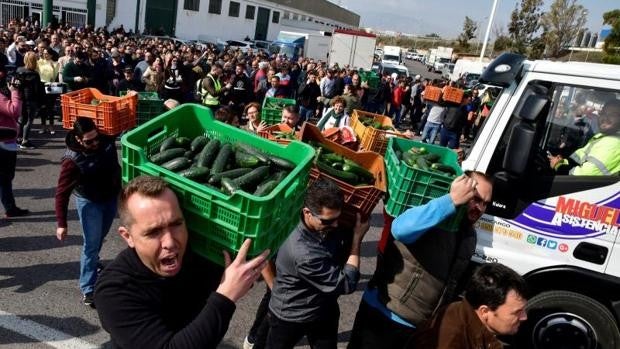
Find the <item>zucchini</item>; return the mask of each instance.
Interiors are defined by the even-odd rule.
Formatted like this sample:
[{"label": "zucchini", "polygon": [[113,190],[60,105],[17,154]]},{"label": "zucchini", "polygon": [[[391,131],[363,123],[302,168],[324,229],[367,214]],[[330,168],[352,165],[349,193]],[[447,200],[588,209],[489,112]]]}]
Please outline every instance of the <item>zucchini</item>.
[{"label": "zucchini", "polygon": [[178,157],[174,159],[164,163],[161,166],[171,171],[176,172],[189,168],[191,164],[190,162],[187,158],[183,157]]},{"label": "zucchini", "polygon": [[207,177],[209,173],[209,169],[205,167],[189,167],[191,168],[179,172],[179,175],[186,178],[194,180],[199,180]]},{"label": "zucchini", "polygon": [[179,157],[183,156],[185,152],[185,149],[179,148],[170,148],[154,155],[150,157],[150,161],[156,164],[161,164],[163,163]]},{"label": "zucchini", "polygon": [[200,152],[208,142],[208,138],[202,135],[197,137],[191,142],[190,146],[190,150],[195,154]]},{"label": "zucchini", "polygon": [[337,179],[353,185],[357,185],[359,181],[358,176],[355,174],[350,172],[340,171],[333,168],[328,164],[326,164],[320,161],[317,161],[316,164],[320,171],[324,173]]},{"label": "zucchini", "polygon": [[178,146],[186,149],[189,150],[191,145],[191,140],[187,137],[177,137],[176,139],[176,143]]},{"label": "zucchini", "polygon": [[223,172],[228,162],[229,158],[232,154],[232,146],[228,143],[223,144],[213,162],[211,169],[211,174],[217,174]]},{"label": "zucchini", "polygon": [[427,170],[429,169],[429,165],[425,157],[418,157],[416,161],[416,163],[419,168],[423,170]]},{"label": "zucchini", "polygon": [[273,163],[279,167],[286,170],[291,170],[295,169],[296,165],[293,163],[287,160],[274,155],[270,155],[270,159],[272,163]]},{"label": "zucchini", "polygon": [[253,195],[258,196],[263,196],[267,195],[273,191],[275,189],[279,182],[275,180],[268,180],[266,181],[265,181],[259,185],[257,187],[253,194]]},{"label": "zucchini", "polygon": [[161,143],[160,148],[160,152],[162,152],[168,149],[177,147],[176,137],[172,136],[167,138]]},{"label": "zucchini", "polygon": [[261,166],[254,169],[250,172],[237,178],[233,180],[234,184],[238,187],[243,188],[258,184],[266,178],[269,174],[269,166]]},{"label": "zucchini", "polygon": [[221,187],[223,192],[232,195],[235,191],[239,190],[239,186],[233,180],[226,178],[222,178],[221,182],[222,186]]},{"label": "zucchini", "polygon": [[433,163],[431,166],[432,169],[440,171],[452,176],[454,176],[457,174],[456,173],[455,169],[450,166],[438,163]]},{"label": "zucchini", "polygon": [[220,141],[216,139],[212,139],[207,143],[198,156],[197,162],[198,166],[206,167],[210,167],[213,161],[218,153],[220,146]]},{"label": "zucchini", "polygon": [[266,164],[270,163],[269,155],[268,155],[249,145],[242,143],[236,143],[234,147],[238,150],[242,150],[245,152],[258,158],[260,162]]},{"label": "zucchini", "polygon": [[238,168],[236,169],[230,170],[222,172],[218,174],[213,175],[209,178],[208,183],[214,186],[218,186],[220,183],[222,178],[234,179],[241,176],[246,174],[252,171],[252,169],[250,168]]},{"label": "zucchini", "polygon": [[240,167],[246,167],[253,168],[258,166],[260,162],[260,161],[256,156],[246,153],[245,152],[241,150],[237,150],[235,153],[235,163]]},{"label": "zucchini", "polygon": [[347,172],[351,172],[354,173],[365,180],[374,183],[375,179],[374,175],[364,168],[360,166],[360,165],[353,161],[348,159],[343,160],[345,163],[343,167],[343,171]]}]

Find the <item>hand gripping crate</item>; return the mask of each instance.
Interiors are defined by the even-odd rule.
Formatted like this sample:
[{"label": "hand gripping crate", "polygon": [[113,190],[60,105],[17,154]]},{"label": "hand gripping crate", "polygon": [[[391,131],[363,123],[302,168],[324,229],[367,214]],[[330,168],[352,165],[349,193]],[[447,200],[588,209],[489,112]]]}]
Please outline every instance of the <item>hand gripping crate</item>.
[{"label": "hand gripping crate", "polygon": [[[159,115],[164,112],[165,108],[164,107],[163,100],[159,98],[158,92],[136,92],[138,96],[137,112],[136,113],[137,118],[136,122],[138,126],[149,120]],[[121,91],[119,95],[124,96],[127,94],[127,91]]]},{"label": "hand gripping crate", "polygon": [[354,110],[351,117],[351,126],[353,129],[359,140],[360,148],[367,151],[373,151],[378,153],[384,155],[387,147],[387,143],[390,137],[404,137],[401,133],[395,130],[391,131],[378,129],[371,126],[366,126],[362,121],[364,118],[371,119],[373,123],[378,123],[382,126],[389,126],[393,128],[392,119],[386,116],[358,110]]},{"label": "hand gripping crate", "polygon": [[341,217],[339,224],[345,227],[353,227],[356,220],[356,213],[360,213],[363,218],[367,218],[372,212],[375,207],[386,191],[386,179],[385,168],[382,156],[374,152],[356,152],[334,142],[327,140],[316,126],[306,122],[303,126],[300,132],[300,140],[307,142],[313,141],[319,143],[326,148],[349,159],[353,160],[373,174],[376,180],[374,185],[366,185],[354,186],[331,176],[323,173],[314,165],[310,172],[310,183],[322,178],[326,178],[334,181],[343,192],[345,204],[342,210]]},{"label": "hand gripping crate", "polygon": [[138,95],[131,96],[119,97],[105,95],[93,88],[86,88],[80,90],[69,92],[61,95],[61,103],[63,118],[63,128],[68,129],[72,129],[77,117],[85,117],[93,119],[99,132],[108,135],[117,135],[126,130],[133,128],[136,124],[136,114]]},{"label": "hand gripping crate", "polygon": [[[413,168],[398,158],[397,153],[403,153],[414,147],[425,147],[429,153],[434,153],[440,156],[439,162],[452,167],[459,176],[463,173],[457,161],[457,154],[453,150],[443,147],[400,138],[391,138],[388,143],[385,159],[388,187],[388,196],[384,206],[386,211],[391,217],[396,217],[411,207],[422,205],[433,199],[449,193],[450,186],[454,179],[437,171],[418,169]],[[442,222],[440,228],[449,231],[456,231],[465,213],[465,206],[458,208],[456,213]]]},{"label": "hand gripping crate", "polygon": [[270,97],[266,97],[263,102],[261,113],[261,121],[264,121],[266,124],[271,125],[281,123],[282,119],[282,109],[287,106],[292,105],[296,105],[296,101],[293,99],[278,98]]},{"label": "hand gripping crate", "polygon": [[[273,255],[298,223],[308,181],[310,169],[315,152],[312,147],[296,141],[284,146],[215,120],[212,113],[208,108],[193,104],[186,104],[167,112],[125,134],[122,139],[122,181],[127,182],[140,175],[150,175],[162,177],[168,182],[177,195],[190,233],[190,247],[199,254],[223,266],[223,249],[236,254],[245,239],[251,238],[253,242],[249,253],[250,257],[256,256],[266,249],[270,249]],[[228,195],[216,189],[184,178],[149,161],[147,157],[156,152],[163,140],[171,136],[182,136],[193,138],[199,135],[204,135],[230,143],[239,142],[248,144],[268,154],[276,155],[297,164],[295,168],[269,195],[260,197],[241,191]]]},{"label": "hand gripping crate", "polygon": [[[280,144],[288,144],[293,140],[286,138],[278,138],[277,132],[284,133],[291,133],[295,131],[286,124],[280,123],[271,126],[262,131],[257,133],[260,137],[265,138],[271,140]],[[297,136],[295,133],[295,139]]]}]

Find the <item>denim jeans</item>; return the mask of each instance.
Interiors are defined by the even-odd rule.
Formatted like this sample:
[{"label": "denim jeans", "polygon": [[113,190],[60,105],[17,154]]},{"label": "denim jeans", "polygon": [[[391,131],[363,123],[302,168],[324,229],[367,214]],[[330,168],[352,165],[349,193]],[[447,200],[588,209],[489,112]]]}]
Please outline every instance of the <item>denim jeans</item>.
[{"label": "denim jeans", "polygon": [[457,134],[457,132],[450,131],[443,127],[440,132],[440,145],[443,146],[447,146],[448,148],[455,149],[459,148],[460,138],[459,134]]},{"label": "denim jeans", "polygon": [[27,101],[29,102],[23,103],[22,109],[22,113],[19,120],[19,133],[18,137],[23,139],[23,141],[27,141],[29,138],[31,128],[36,116],[37,116],[39,107],[37,103],[32,101]]},{"label": "denim jeans", "polygon": [[388,115],[392,120],[394,126],[396,127],[400,126],[401,118],[401,107],[394,107],[392,104],[390,107],[389,115]]},{"label": "denim jeans", "polygon": [[299,115],[300,115],[300,119],[299,123],[300,125],[304,123],[302,122],[309,121],[314,116],[315,112],[313,109],[300,106]]},{"label": "denim jeans", "polygon": [[115,198],[106,202],[94,202],[82,197],[76,196],[76,207],[79,218],[84,240],[80,260],[80,272],[79,285],[83,294],[87,294],[93,292],[97,276],[97,268],[99,261],[99,255],[104,239],[108,232],[117,213],[117,199]]},{"label": "denim jeans", "polygon": [[427,121],[424,127],[422,134],[422,142],[433,143],[434,143],[436,137],[439,130],[441,126],[441,124],[428,121]]}]

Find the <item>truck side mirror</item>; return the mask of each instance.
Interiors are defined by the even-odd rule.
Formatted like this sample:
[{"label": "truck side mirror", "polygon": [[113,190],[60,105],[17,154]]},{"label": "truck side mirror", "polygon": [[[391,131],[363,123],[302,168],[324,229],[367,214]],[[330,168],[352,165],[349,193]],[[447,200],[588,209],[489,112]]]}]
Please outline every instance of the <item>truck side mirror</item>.
[{"label": "truck side mirror", "polygon": [[519,176],[525,173],[531,156],[532,147],[536,139],[536,121],[548,105],[549,101],[545,95],[533,94],[528,96],[517,112],[512,115],[520,119],[513,128],[510,135],[504,157],[502,166],[504,170],[512,174]]}]

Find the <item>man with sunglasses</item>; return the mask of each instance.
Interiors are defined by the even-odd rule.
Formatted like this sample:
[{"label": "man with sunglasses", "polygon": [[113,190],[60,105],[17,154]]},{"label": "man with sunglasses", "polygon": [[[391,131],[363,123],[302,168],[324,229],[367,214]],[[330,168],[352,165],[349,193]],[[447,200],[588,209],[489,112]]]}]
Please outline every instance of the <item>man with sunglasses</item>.
[{"label": "man with sunglasses", "polygon": [[[354,293],[359,280],[360,248],[362,240],[369,228],[369,222],[361,222],[359,214],[353,232],[338,229],[338,222],[344,202],[342,191],[334,182],[327,180],[319,180],[308,188],[302,210],[299,224],[280,248],[276,261],[276,277],[273,283],[271,298],[269,304],[269,322],[270,326],[267,342],[267,349],[292,348],[305,334],[312,348],[336,348],[339,318],[339,308],[337,300],[340,295]],[[352,240],[349,248],[347,242]]]},{"label": "man with sunglasses", "polygon": [[[362,299],[354,324],[348,349],[383,348],[402,348],[418,327],[428,319],[440,306],[450,303],[458,293],[457,286],[460,282],[475,250],[477,240],[473,225],[482,216],[491,200],[492,192],[492,183],[483,173],[472,172],[458,177],[453,181],[449,193],[420,206],[412,207],[394,219],[390,230],[392,234],[382,237],[376,270]],[[454,214],[459,206],[465,206],[466,213],[457,232],[446,231],[438,227],[440,223]]]},{"label": "man with sunglasses", "polygon": [[72,192],[75,196],[75,203],[84,239],[80,262],[80,270],[79,285],[83,295],[83,304],[94,307],[93,295],[99,261],[99,254],[103,241],[111,226],[117,211],[117,201],[121,186],[121,169],[119,165],[114,138],[100,135],[92,119],[81,117],[74,123],[73,130],[69,131],[66,137],[67,149],[61,161],[61,170],[55,196],[55,207],[57,223],[56,237],[62,242],[68,234],[67,225],[67,215],[69,199]]}]

